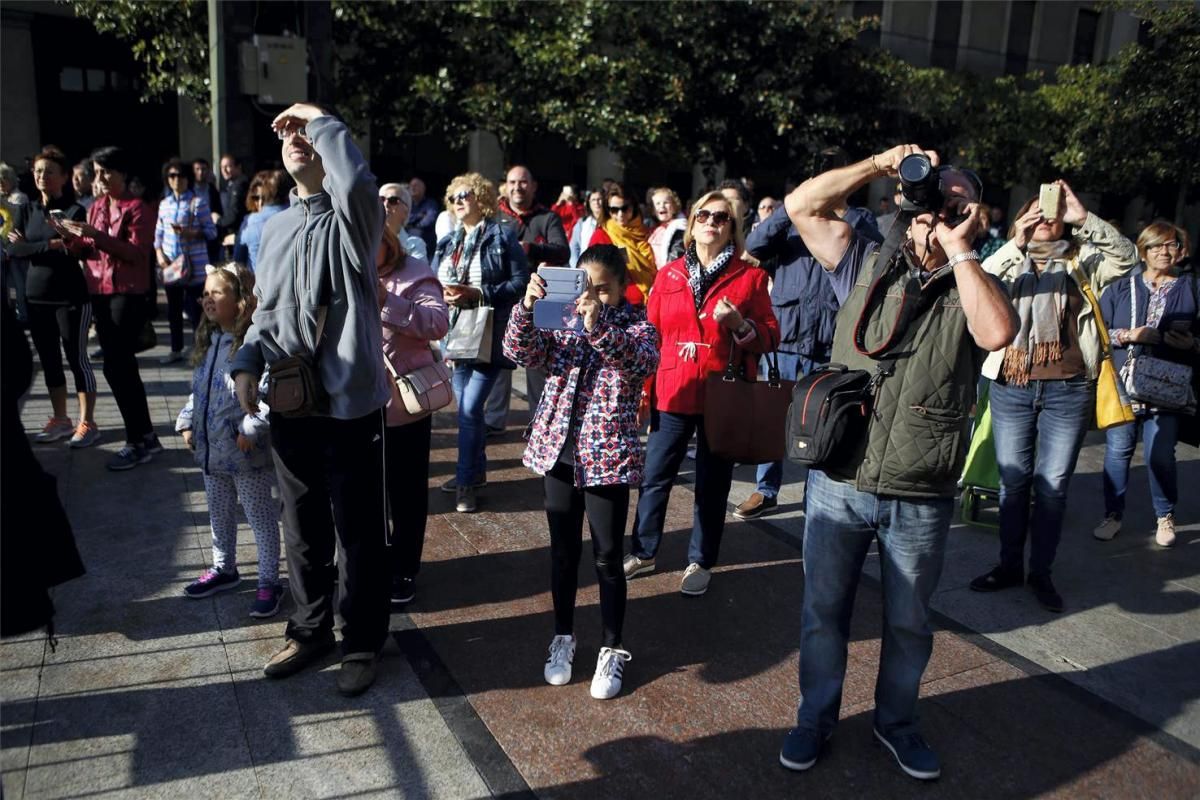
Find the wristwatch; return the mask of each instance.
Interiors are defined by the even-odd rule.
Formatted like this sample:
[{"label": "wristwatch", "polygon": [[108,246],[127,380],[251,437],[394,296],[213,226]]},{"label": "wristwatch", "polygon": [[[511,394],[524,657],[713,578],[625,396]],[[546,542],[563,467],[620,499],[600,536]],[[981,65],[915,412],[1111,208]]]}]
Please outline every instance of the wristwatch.
[{"label": "wristwatch", "polygon": [[979,254],[974,250],[970,250],[968,251],[962,252],[950,257],[946,265],[948,267],[953,267],[960,263],[968,261],[980,261]]}]

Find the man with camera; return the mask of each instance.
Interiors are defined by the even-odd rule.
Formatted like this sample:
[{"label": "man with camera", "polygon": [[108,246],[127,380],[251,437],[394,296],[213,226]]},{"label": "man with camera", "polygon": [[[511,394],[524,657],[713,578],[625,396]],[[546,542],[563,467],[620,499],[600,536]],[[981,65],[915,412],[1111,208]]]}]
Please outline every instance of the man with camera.
[{"label": "man with camera", "polygon": [[[300,103],[279,114],[272,124],[281,141],[283,165],[296,182],[288,209],[271,218],[263,231],[258,258],[257,307],[231,369],[240,403],[247,413],[258,412],[258,377],[269,368],[272,446],[282,502],[291,594],[296,608],[287,626],[285,646],[263,668],[267,677],[284,678],[302,670],[333,648],[335,580],[340,566],[343,577],[340,596],[343,658],[336,685],[344,696],[360,694],[374,682],[377,658],[387,637],[390,609],[384,486],[383,409],[390,395],[383,364],[376,263],[383,222],[376,182],[346,125],[322,106]],[[340,545],[340,565],[334,565],[335,546]]]},{"label": "man with camera", "polygon": [[[850,618],[861,569],[872,542],[877,541],[883,589],[884,628],[875,700],[874,734],[910,777],[929,780],[940,776],[940,760],[919,735],[916,705],[921,678],[933,648],[928,604],[940,577],[968,421],[983,352],[1004,348],[1017,333],[1017,317],[1001,284],[984,272],[971,248],[981,223],[977,210],[982,188],[974,174],[954,167],[940,167],[937,153],[902,144],[857,163],[819,174],[786,197],[786,208],[806,246],[822,266],[841,303],[834,335],[832,362],[871,373],[870,394],[864,394],[862,422],[838,449],[840,455],[808,473],[804,546],[805,583],[800,654],[801,699],[796,726],[787,735],[779,758],[784,767],[802,772],[815,764],[838,719],[846,666]],[[901,177],[905,200],[895,235],[881,246],[863,237],[834,213],[856,189],[879,177]]]}]

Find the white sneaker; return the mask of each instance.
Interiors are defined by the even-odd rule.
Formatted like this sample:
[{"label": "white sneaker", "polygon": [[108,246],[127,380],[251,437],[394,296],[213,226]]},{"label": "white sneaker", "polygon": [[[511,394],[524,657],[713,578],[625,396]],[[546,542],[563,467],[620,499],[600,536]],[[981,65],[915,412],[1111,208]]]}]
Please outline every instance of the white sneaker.
[{"label": "white sneaker", "polygon": [[706,592],[711,579],[711,571],[702,567],[698,564],[692,562],[685,571],[681,584],[680,590],[682,594],[690,596],[700,596]]},{"label": "white sneaker", "polygon": [[624,664],[632,659],[631,653],[621,649],[604,647],[599,652],[596,670],[591,684],[590,691],[591,696],[596,699],[610,699],[616,696],[621,691]]},{"label": "white sneaker", "polygon": [[1158,545],[1165,548],[1173,546],[1176,539],[1175,527],[1173,514],[1169,514],[1158,518],[1155,540]]},{"label": "white sneaker", "polygon": [[1119,532],[1121,528],[1121,520],[1119,516],[1115,514],[1108,514],[1100,525],[1095,528],[1093,532],[1094,538],[1104,541],[1112,540]]},{"label": "white sneaker", "polygon": [[576,646],[576,638],[572,635],[556,635],[549,646],[549,655],[544,668],[544,678],[549,685],[562,686],[570,682],[572,674],[572,664]]},{"label": "white sneaker", "polygon": [[34,436],[34,441],[38,443],[49,443],[57,441],[70,436],[74,433],[75,428],[69,417],[57,417],[51,416],[41,431]]}]

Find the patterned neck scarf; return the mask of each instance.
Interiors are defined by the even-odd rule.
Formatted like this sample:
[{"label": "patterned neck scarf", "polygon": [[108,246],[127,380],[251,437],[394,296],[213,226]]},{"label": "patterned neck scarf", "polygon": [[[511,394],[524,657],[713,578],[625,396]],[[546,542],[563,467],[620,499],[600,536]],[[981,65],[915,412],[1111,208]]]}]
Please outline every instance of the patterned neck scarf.
[{"label": "patterned neck scarf", "polygon": [[688,273],[688,283],[693,293],[697,312],[702,309],[706,293],[726,266],[730,263],[734,254],[734,245],[730,242],[707,267],[702,266],[698,257],[695,242],[691,242],[684,257]]}]

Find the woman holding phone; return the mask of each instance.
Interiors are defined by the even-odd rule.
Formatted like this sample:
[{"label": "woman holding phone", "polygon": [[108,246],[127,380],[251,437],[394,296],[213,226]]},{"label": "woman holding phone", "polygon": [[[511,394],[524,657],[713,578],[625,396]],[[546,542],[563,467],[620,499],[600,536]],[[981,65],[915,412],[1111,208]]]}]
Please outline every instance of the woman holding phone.
[{"label": "woman holding phone", "polygon": [[[1126,275],[1138,261],[1134,245],[1104,220],[1088,210],[1064,180],[1043,186],[1041,198],[1031,198],[1022,206],[1010,230],[1008,242],[983,263],[983,268],[1006,284],[1020,320],[1020,331],[1008,348],[992,353],[984,364],[983,375],[993,380],[989,401],[1000,477],[1000,564],[971,582],[971,590],[990,592],[1027,584],[1045,610],[1060,612],[1064,604],[1050,577],[1061,533],[1068,487],[1085,435],[1094,418],[1095,383],[1103,353],[1093,300],[1106,286]],[[1027,538],[1031,541],[1027,572],[1024,552]]]},{"label": "woman holding phone", "polygon": [[581,323],[576,329],[545,330],[534,322],[534,305],[547,296],[547,283],[539,273],[531,276],[524,299],[514,309],[504,336],[504,353],[525,368],[543,368],[546,372],[546,386],[532,423],[523,463],[543,477],[545,507],[551,542],[551,579],[555,632],[544,669],[544,679],[553,686],[570,683],[576,645],[573,625],[584,518],[588,520],[599,588],[603,636],[590,691],[595,699],[613,698],[621,689],[624,665],[631,657],[621,641],[626,599],[626,580],[622,568],[622,546],[631,488],[640,484],[646,453],[639,436],[638,411],[643,381],[654,373],[659,360],[659,338],[641,306],[630,305],[623,294],[628,277],[624,253],[613,245],[597,245],[583,252],[577,265],[588,277],[572,305]]},{"label": "woman holding phone", "polygon": [[[1114,365],[1120,371],[1134,346],[1141,346],[1150,356],[1200,369],[1200,313],[1195,273],[1177,274],[1177,266],[1190,252],[1187,232],[1163,219],[1146,226],[1135,243],[1144,268],[1109,286],[1101,297],[1101,309],[1109,329]],[[1095,539],[1110,540],[1121,530],[1132,455],[1141,434],[1152,502],[1157,521],[1154,541],[1161,547],[1170,547],[1176,542],[1174,512],[1178,497],[1175,448],[1185,414],[1135,402],[1136,421],[1108,429],[1104,467],[1105,520],[1094,530]]]},{"label": "woman holding phone", "polygon": [[208,242],[214,241],[218,234],[206,192],[194,190],[192,180],[193,171],[177,156],[167,161],[162,170],[164,183],[168,190],[160,202],[154,238],[157,266],[165,273],[177,259],[183,258],[184,276],[171,284],[164,281],[170,337],[170,353],[159,361],[163,366],[184,360],[183,318],[186,314],[191,332],[195,331],[201,319],[200,299],[203,292],[209,255]]},{"label": "woman holding phone", "polygon": [[465,514],[477,510],[477,491],[486,485],[486,427],[483,407],[501,369],[515,368],[503,355],[500,342],[512,309],[524,293],[529,280],[529,263],[514,231],[502,225],[497,219],[498,205],[495,185],[476,172],[454,177],[447,189],[444,201],[460,225],[437,243],[430,266],[443,284],[443,296],[450,309],[450,328],[472,317],[461,312],[483,306],[492,308],[490,349],[472,360],[456,360],[452,382],[458,410],[458,458],[455,477],[441,486],[441,491],[456,494],[456,510]]}]

